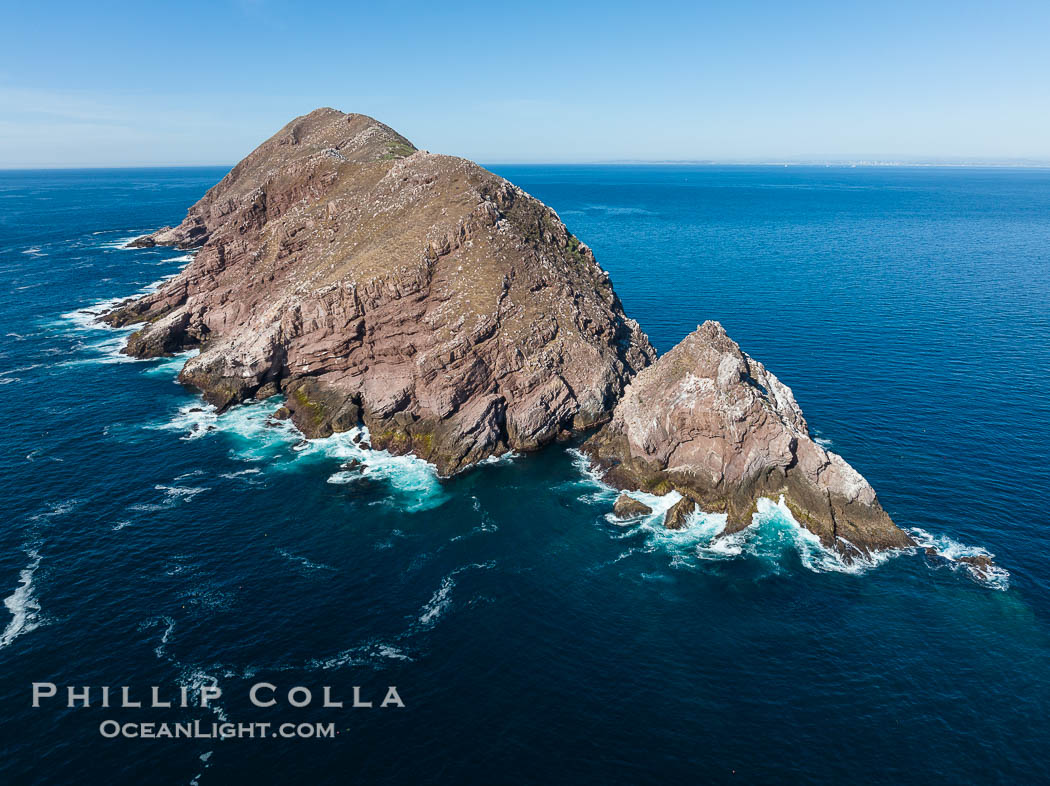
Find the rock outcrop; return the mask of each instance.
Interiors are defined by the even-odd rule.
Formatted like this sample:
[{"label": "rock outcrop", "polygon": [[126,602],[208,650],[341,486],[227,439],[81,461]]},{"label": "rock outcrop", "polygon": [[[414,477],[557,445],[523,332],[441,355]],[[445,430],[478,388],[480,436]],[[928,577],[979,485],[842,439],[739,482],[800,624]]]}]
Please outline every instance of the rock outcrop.
[{"label": "rock outcrop", "polygon": [[653,512],[649,506],[642,502],[637,500],[626,494],[620,494],[614,504],[613,509],[614,515],[623,519],[649,515]]},{"label": "rock outcrop", "polygon": [[164,245],[197,250],[191,264],[152,294],[122,304],[103,318],[111,325],[143,324],[129,339],[125,352],[138,357],[165,355],[200,346],[200,354],[187,362],[179,377],[220,408],[283,391],[290,416],[308,437],[322,436],[365,423],[376,448],[415,453],[449,474],[483,458],[514,450],[531,450],[607,421],[628,380],[656,356],[639,325],[626,317],[607,276],[586,246],[567,230],[554,211],[503,179],[467,160],[421,151],[391,129],[366,116],[321,109],[293,121],[238,164],[190,210],[182,223],[131,242],[132,246]]},{"label": "rock outcrop", "polygon": [[688,524],[688,519],[695,511],[697,506],[695,501],[690,496],[684,496],[666,511],[663,523],[664,527],[669,530],[682,530],[687,528]]},{"label": "rock outcrop", "polygon": [[839,456],[826,450],[812,440],[805,420],[789,388],[738,347],[717,322],[708,321],[632,380],[609,423],[582,445],[610,484],[622,489],[638,489],[661,494],[677,489],[685,498],[668,513],[665,525],[679,528],[696,503],[707,512],[726,512],[729,533],[750,525],[759,497],[783,498],[796,519],[819,537],[823,544],[850,559],[877,549],[914,546],[914,542],[886,515],[869,483]]}]

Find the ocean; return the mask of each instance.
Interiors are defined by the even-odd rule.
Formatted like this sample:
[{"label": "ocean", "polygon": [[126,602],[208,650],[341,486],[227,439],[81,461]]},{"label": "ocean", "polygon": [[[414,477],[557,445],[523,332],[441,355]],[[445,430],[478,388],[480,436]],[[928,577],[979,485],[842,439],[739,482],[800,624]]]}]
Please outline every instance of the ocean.
[{"label": "ocean", "polygon": [[[624,305],[662,353],[710,318],[793,389],[815,435],[868,478],[896,523],[949,555],[993,554],[1000,570],[983,580],[957,561],[928,559],[921,548],[866,564],[842,565],[771,503],[744,534],[720,539],[718,517],[700,516],[684,533],[665,532],[656,517],[624,525],[608,517],[616,494],[596,481],[570,445],[500,460],[444,481],[420,460],[361,451],[346,435],[306,443],[289,425],[267,425],[275,400],[245,405],[219,416],[174,380],[183,358],[136,362],[118,353],[127,332],[95,325],[92,314],[177,272],[189,260],[184,251],[122,248],[128,238],[173,223],[225,172],[218,168],[0,172],[0,463],[4,484],[0,553],[0,782],[5,783],[784,783],[1050,783],[1050,519],[1045,502],[1050,488],[1050,171],[1025,169],[666,166],[492,166],[557,211],[609,272]],[[300,737],[129,739],[103,734],[113,723],[292,723]],[[201,687],[222,691],[209,707],[102,707],[100,686],[130,686],[132,700],[198,698]],[[66,686],[90,686],[89,707],[67,706]],[[55,683],[57,695],[32,706],[32,683]],[[278,704],[257,709],[248,694],[259,682]],[[309,689],[309,706],[291,706],[289,689]],[[363,478],[341,470],[351,457],[367,462]],[[322,707],[324,686],[344,708]],[[400,701],[380,707],[392,685]]]}]

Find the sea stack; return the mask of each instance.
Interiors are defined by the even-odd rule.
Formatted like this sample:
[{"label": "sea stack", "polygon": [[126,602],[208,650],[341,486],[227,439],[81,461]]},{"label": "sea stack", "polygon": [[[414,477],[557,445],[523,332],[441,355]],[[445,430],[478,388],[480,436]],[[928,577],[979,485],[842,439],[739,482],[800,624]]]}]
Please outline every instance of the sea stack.
[{"label": "sea stack", "polygon": [[660,494],[675,490],[683,495],[682,508],[665,523],[678,529],[695,502],[704,511],[727,513],[729,534],[750,525],[759,498],[784,499],[796,520],[849,560],[875,550],[913,546],[913,540],[895,525],[880,504],[870,484],[843,459],[814,442],[791,391],[759,362],[746,355],[717,322],[707,321],[633,380],[615,409],[612,420],[582,446],[610,484],[622,489],[638,489]]},{"label": "sea stack", "polygon": [[132,246],[164,245],[197,250],[190,265],[154,293],[122,304],[103,318],[111,325],[143,324],[128,340],[127,353],[145,358],[200,347],[179,375],[219,408],[283,391],[293,421],[310,438],[366,424],[374,447],[419,455],[447,475],[479,460],[513,450],[531,450],[607,421],[628,380],[656,356],[646,336],[625,314],[608,278],[586,245],[569,232],[554,211],[504,179],[467,160],[418,150],[395,131],[367,116],[322,108],[295,120],[257,148],[192,207],[182,223],[131,242]]}]

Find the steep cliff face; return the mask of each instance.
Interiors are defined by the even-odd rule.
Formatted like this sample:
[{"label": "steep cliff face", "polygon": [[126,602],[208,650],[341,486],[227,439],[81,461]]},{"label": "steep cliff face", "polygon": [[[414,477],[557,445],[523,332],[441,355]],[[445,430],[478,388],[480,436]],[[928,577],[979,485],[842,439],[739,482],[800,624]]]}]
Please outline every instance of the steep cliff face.
[{"label": "steep cliff face", "polygon": [[375,447],[418,454],[448,474],[481,459],[515,449],[528,450],[606,421],[629,379],[653,360],[655,353],[636,323],[626,317],[607,277],[587,247],[567,231],[555,212],[505,180],[468,161],[418,150],[393,130],[368,117],[323,108],[293,121],[242,161],[192,208],[182,223],[132,242],[134,246],[166,245],[199,250],[185,270],[154,293],[123,304],[103,318],[112,325],[144,324],[129,340],[126,351],[135,356],[158,356],[199,345],[201,354],[187,362],[179,377],[220,408],[283,390],[294,421],[309,436],[321,436],[365,422]]},{"label": "steep cliff face", "polygon": [[632,380],[609,422],[582,446],[604,473],[606,481],[618,487],[662,493],[675,489],[685,496],[666,524],[677,529],[697,504],[704,510],[727,512],[729,533],[750,525],[758,497],[783,497],[797,520],[821,538],[822,543],[849,558],[877,549],[913,546],[911,538],[892,523],[867,481],[839,456],[824,449],[810,438],[806,422],[789,388],[738,347],[717,322],[708,321]]}]

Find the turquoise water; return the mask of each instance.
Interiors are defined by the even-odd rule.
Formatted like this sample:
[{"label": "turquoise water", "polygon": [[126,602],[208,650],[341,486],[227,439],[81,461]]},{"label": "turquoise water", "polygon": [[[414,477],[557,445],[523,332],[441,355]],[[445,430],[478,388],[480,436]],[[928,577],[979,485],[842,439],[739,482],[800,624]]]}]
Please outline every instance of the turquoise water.
[{"label": "turquoise water", "polygon": [[[772,505],[750,531],[723,539],[713,516],[671,535],[649,520],[622,525],[606,518],[613,498],[563,446],[495,463],[445,482],[413,459],[361,454],[345,436],[304,444],[296,433],[264,423],[274,402],[240,407],[218,418],[173,380],[181,360],[138,362],[119,356],[122,334],[93,326],[87,308],[140,290],[186,264],[177,250],[121,250],[121,240],[178,219],[224,171],[204,169],[0,173],[0,403],[5,522],[0,530],[0,782],[9,783],[499,782],[1004,783],[1045,781],[1050,745],[1050,570],[1047,566],[1050,420],[1050,172],[1032,170],[506,166],[493,168],[555,208],[610,272],[626,308],[662,352],[711,317],[793,389],[814,431],[869,478],[896,522],[953,555],[992,552],[1003,571],[983,582],[958,565],[908,553],[846,571]],[[339,734],[327,740],[105,740],[98,726],[106,721],[333,721]],[[60,702],[30,707],[33,681],[148,689],[217,684],[224,695],[211,709],[66,709]],[[261,681],[332,689],[349,703],[354,684],[377,702],[396,684],[405,709],[253,708],[247,687]],[[363,480],[342,473],[340,463],[357,456],[369,463]]]}]

